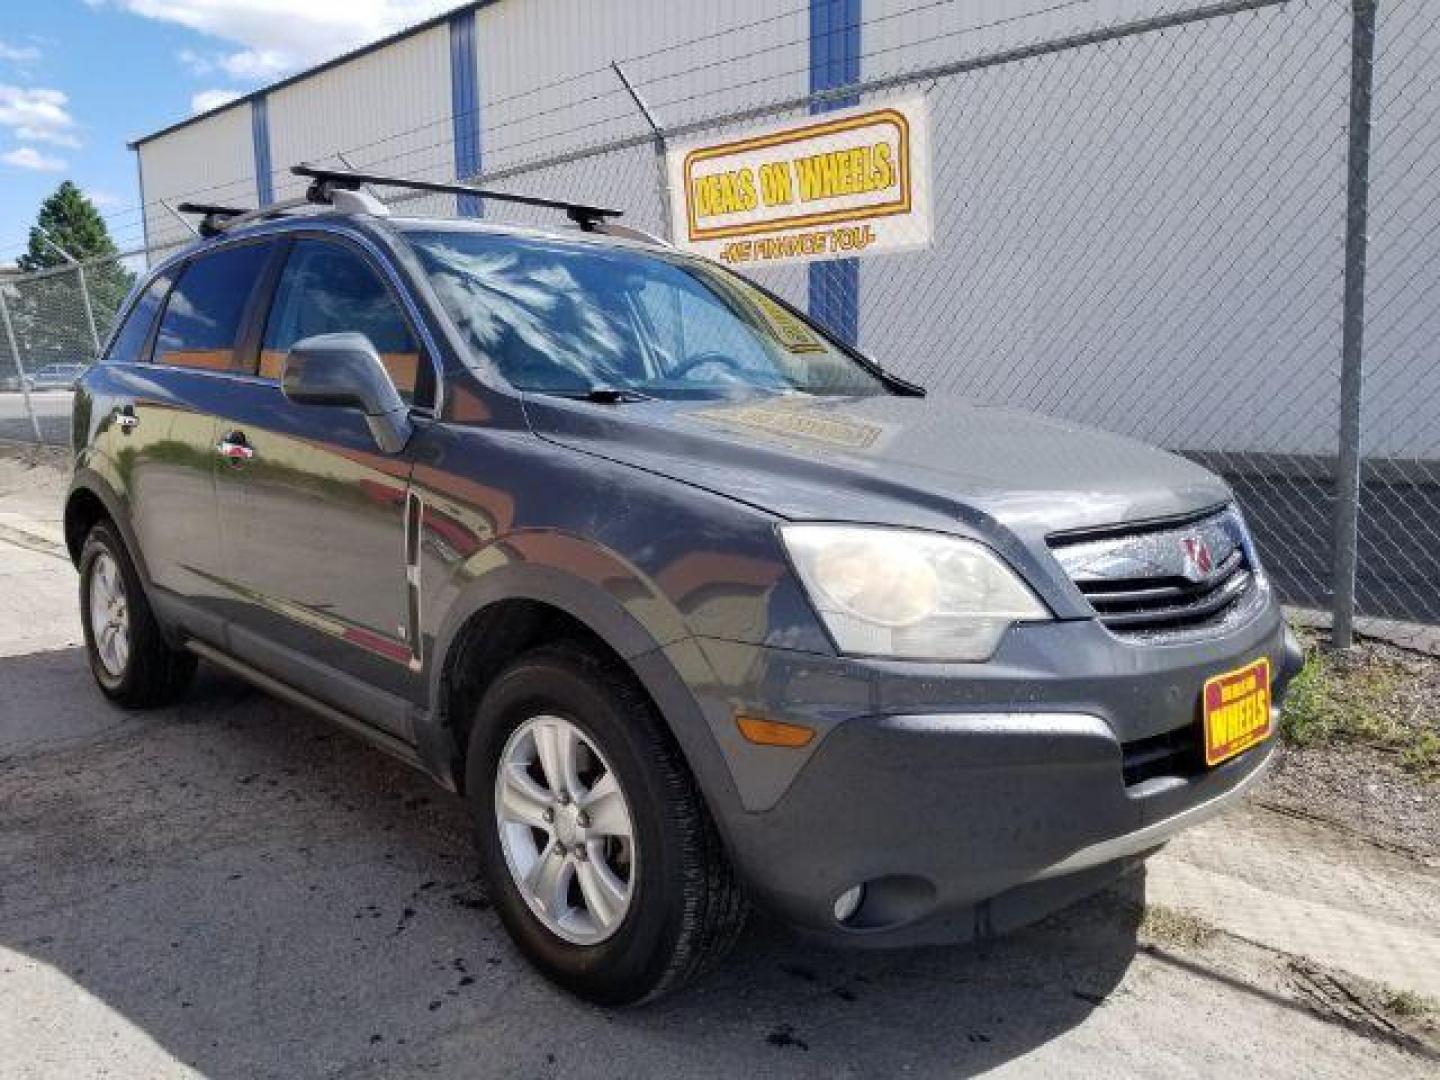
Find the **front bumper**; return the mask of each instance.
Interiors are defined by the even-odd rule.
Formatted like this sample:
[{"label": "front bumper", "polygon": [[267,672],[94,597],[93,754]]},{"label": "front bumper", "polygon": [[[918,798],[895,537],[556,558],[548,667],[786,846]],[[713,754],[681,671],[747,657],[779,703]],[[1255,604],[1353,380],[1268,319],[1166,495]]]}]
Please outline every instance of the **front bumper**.
[{"label": "front bumper", "polygon": [[[1101,719],[1079,714],[970,714],[884,717],[847,724],[830,737],[779,805],[753,822],[740,843],[745,871],[765,903],[804,928],[866,943],[893,944],[971,937],[981,925],[997,930],[1029,920],[1009,916],[1016,903],[1035,918],[1072,899],[1066,878],[1084,895],[1185,828],[1221,810],[1256,782],[1274,755],[1274,739],[1200,776],[1153,779],[1129,789],[1122,782],[1122,747]],[[866,899],[857,917],[842,927],[833,920],[834,898],[857,883],[866,884]],[[1053,895],[1053,906],[1038,901]]]},{"label": "front bumper", "polygon": [[[1190,826],[1222,810],[1258,782],[1274,755],[1276,737],[1211,770],[1179,756],[1174,767],[1127,780],[1127,763],[1160,733],[1198,727],[1198,689],[1209,676],[1261,655],[1271,656],[1277,733],[1279,704],[1302,659],[1298,645],[1276,613],[1232,640],[1173,651],[1145,650],[1097,675],[1095,667],[1069,678],[1057,669],[1026,680],[1023,692],[993,693],[1011,679],[930,686],[935,697],[964,703],[942,710],[920,700],[912,707],[836,720],[807,759],[760,812],[716,810],[734,857],[759,901],[802,928],[853,944],[891,945],[965,939],[1022,925],[1092,892]],[[836,897],[861,882],[867,887],[859,913],[842,925],[833,916]],[[813,723],[817,683],[811,670],[805,708]],[[795,717],[794,697],[787,707],[771,697],[771,708]],[[1072,624],[1082,662],[1086,629]],[[754,748],[777,761],[790,750]],[[869,702],[892,700],[870,685]],[[764,685],[778,686],[772,664]]]}]

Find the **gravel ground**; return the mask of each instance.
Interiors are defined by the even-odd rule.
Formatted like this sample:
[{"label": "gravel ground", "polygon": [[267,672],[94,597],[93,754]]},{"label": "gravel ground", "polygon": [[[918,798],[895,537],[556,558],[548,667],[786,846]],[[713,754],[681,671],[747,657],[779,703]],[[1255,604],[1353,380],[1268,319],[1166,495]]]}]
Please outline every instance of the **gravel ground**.
[{"label": "gravel ground", "polygon": [[1326,642],[1321,633],[1307,632],[1312,668],[1299,679],[1288,703],[1285,730],[1290,741],[1263,796],[1274,806],[1327,821],[1431,861],[1440,860],[1440,658],[1374,641],[1361,641],[1351,653],[1343,655],[1320,652]]},{"label": "gravel ground", "polygon": [[1313,817],[1409,853],[1433,865],[1440,865],[1440,785],[1416,777],[1397,763],[1395,755],[1366,748],[1343,746],[1287,747],[1260,798],[1266,804],[1300,815]]}]

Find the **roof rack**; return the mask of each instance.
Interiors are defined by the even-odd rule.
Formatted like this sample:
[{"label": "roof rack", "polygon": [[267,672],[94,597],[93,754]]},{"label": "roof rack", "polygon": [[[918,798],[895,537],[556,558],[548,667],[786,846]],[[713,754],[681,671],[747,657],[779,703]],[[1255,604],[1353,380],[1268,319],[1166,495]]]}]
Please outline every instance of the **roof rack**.
[{"label": "roof rack", "polygon": [[204,215],[198,231],[202,237],[211,237],[219,234],[226,225],[230,224],[232,219],[250,212],[250,208],[245,208],[193,202],[180,202],[176,207],[178,212]]},{"label": "roof rack", "polygon": [[311,183],[304,196],[254,208],[182,201],[176,208],[180,212],[203,215],[198,231],[203,238],[210,238],[241,225],[312,205],[331,206],[342,211],[382,216],[390,213],[385,204],[361,188],[390,187],[465,195],[563,211],[583,231],[609,234],[658,244],[663,242],[642,232],[614,224],[608,220],[622,216],[621,210],[528,195],[493,191],[470,185],[377,175],[350,170],[326,169],[300,163],[290,170],[293,174],[310,179]]},{"label": "roof rack", "polygon": [[330,190],[357,190],[363,185],[404,188],[413,190],[473,196],[484,199],[561,210],[583,231],[599,232],[606,219],[622,217],[622,210],[521,194],[495,191],[467,184],[421,180],[344,170],[325,169],[301,163],[290,170],[295,175],[310,178],[312,183],[307,196],[312,202],[330,202]]},{"label": "roof rack", "polygon": [[282,201],[258,208],[244,208],[182,202],[175,208],[180,212],[204,214],[198,231],[203,238],[211,238],[237,226],[279,215],[291,210],[310,205],[310,199],[301,197]]}]

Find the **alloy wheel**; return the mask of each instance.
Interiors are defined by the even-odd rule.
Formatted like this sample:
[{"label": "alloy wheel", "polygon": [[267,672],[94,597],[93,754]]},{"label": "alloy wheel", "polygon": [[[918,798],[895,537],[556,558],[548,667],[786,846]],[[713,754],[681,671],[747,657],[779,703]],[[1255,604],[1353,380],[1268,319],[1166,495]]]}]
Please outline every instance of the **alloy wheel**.
[{"label": "alloy wheel", "polygon": [[541,715],[526,720],[511,735],[501,753],[496,776],[494,804],[499,835],[508,869],[527,905],[546,928],[572,944],[595,945],[609,938],[619,929],[632,903],[639,867],[632,814],[617,775],[591,739],[576,725],[557,716]]},{"label": "alloy wheel", "polygon": [[123,677],[130,654],[130,636],[129,609],[124,582],[119,566],[110,554],[103,552],[94,559],[89,584],[89,615],[95,651],[106,673],[116,679]]}]

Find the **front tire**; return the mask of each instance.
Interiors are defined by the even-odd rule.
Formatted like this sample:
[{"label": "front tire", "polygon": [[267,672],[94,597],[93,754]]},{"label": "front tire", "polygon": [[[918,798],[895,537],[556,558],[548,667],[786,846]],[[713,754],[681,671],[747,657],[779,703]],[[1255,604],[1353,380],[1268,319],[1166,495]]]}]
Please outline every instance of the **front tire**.
[{"label": "front tire", "polygon": [[148,602],[134,564],[113,526],[103,521],[92,528],[85,541],[80,558],[80,605],[85,642],[91,670],[100,689],[112,700],[130,709],[162,706],[178,700],[187,691],[197,665],[194,655],[168,646]]},{"label": "front tire", "polygon": [[466,789],[489,893],[507,929],[527,958],[553,981],[585,1000],[612,1007],[653,1000],[689,981],[723,958],[743,927],[747,905],[695,783],[661,718],[631,675],[572,644],[542,648],[517,659],[496,678],[477,709],[466,765]]}]

